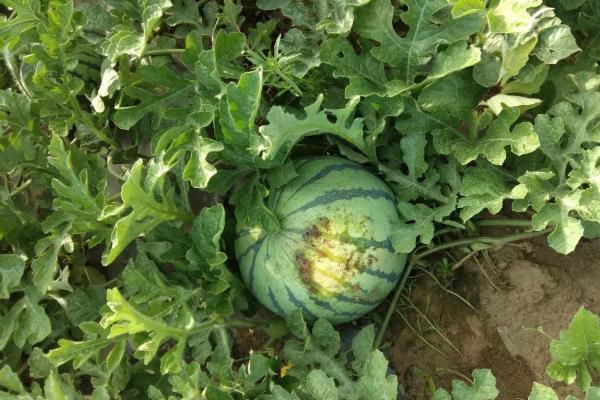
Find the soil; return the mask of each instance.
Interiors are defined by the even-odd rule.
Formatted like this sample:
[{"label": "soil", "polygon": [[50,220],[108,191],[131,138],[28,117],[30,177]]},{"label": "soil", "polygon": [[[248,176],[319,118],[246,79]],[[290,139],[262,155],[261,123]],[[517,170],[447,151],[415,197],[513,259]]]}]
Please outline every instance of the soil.
[{"label": "soil", "polygon": [[[463,375],[470,377],[472,369],[489,367],[496,377],[501,400],[528,398],[534,380],[555,387],[559,393],[579,395],[573,388],[552,383],[545,374],[545,368],[550,360],[549,347],[550,337],[557,338],[560,330],[565,329],[578,309],[583,306],[596,313],[600,313],[600,241],[582,241],[575,252],[566,256],[556,254],[542,238],[524,243],[512,244],[472,259],[456,272],[451,290],[469,301],[473,309],[453,295],[445,291],[427,274],[420,276],[414,284],[410,297],[414,307],[406,300],[401,314],[396,314],[387,334],[391,364],[410,399],[429,399],[434,387],[451,388],[451,381]],[[426,322],[425,317],[448,338],[449,344]],[[404,320],[412,324],[412,331]]]}]

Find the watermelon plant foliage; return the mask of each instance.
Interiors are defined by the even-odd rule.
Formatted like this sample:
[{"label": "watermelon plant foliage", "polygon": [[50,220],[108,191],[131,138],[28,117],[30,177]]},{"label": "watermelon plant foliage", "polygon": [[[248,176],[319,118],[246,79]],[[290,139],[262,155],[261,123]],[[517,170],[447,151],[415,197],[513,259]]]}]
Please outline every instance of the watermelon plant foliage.
[{"label": "watermelon plant foliage", "polygon": [[[562,254],[573,251],[581,238],[600,236],[600,76],[598,72],[600,7],[596,0],[352,0],[260,0],[256,2],[175,0],[2,0],[0,27],[0,397],[29,399],[130,398],[171,399],[396,399],[397,384],[381,351],[372,349],[373,327],[364,328],[348,346],[324,319],[308,328],[297,312],[283,320],[260,310],[244,284],[234,256],[235,226],[241,221],[273,236],[282,230],[281,222],[269,203],[269,196],[298,175],[294,162],[302,157],[336,155],[361,165],[388,185],[401,220],[388,235],[395,251],[405,254],[430,244],[439,229],[471,229],[482,216],[512,209],[531,222],[526,234],[547,234],[549,245]],[[574,332],[552,347],[556,362],[549,370],[554,378],[589,386],[588,369],[597,369],[597,360],[560,352],[561,345],[581,336]],[[265,337],[265,343],[244,348],[236,338],[250,329]],[[479,373],[473,378],[484,387],[486,375]]]}]

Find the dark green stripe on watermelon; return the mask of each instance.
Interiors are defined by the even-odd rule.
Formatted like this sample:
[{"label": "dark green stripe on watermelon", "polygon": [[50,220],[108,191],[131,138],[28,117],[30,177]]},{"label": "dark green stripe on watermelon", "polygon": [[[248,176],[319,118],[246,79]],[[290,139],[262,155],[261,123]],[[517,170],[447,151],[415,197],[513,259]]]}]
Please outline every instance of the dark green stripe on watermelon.
[{"label": "dark green stripe on watermelon", "polygon": [[312,161],[324,158],[326,157],[316,157],[314,158],[304,158],[294,161],[294,167],[297,169],[301,168],[302,166],[306,164],[310,161]]},{"label": "dark green stripe on watermelon", "polygon": [[250,234],[251,233],[251,229],[243,229],[235,233],[234,238],[236,240],[240,239],[241,238]]},{"label": "dark green stripe on watermelon", "polygon": [[[248,271],[248,284],[251,290],[254,291],[255,289],[254,284],[254,280],[256,264],[256,260],[257,256],[261,250],[265,239],[266,239],[266,236],[256,243],[260,246],[255,250],[250,267]],[[267,244],[267,254],[266,256],[268,260],[269,252],[269,248]]]},{"label": "dark green stripe on watermelon", "polygon": [[335,310],[337,309],[333,308],[331,304],[323,300],[321,300],[313,296],[309,297],[314,303],[327,310],[334,314],[335,316],[354,317],[363,314],[362,312],[352,312],[340,310]]},{"label": "dark green stripe on watermelon", "polygon": [[388,239],[387,239],[383,241],[378,241],[373,239],[357,238],[353,238],[353,240],[358,240],[360,245],[364,248],[369,248],[382,249],[387,250],[393,253],[395,252],[395,251],[390,240]]},{"label": "dark green stripe on watermelon", "polygon": [[310,320],[314,320],[316,319],[316,315],[308,309],[304,303],[297,298],[288,286],[284,284],[286,290],[288,295],[289,301],[295,306],[301,309],[306,317]]},{"label": "dark green stripe on watermelon", "polygon": [[395,283],[400,278],[400,274],[391,273],[387,273],[383,271],[375,269],[369,268],[367,268],[363,270],[366,274],[379,278],[391,283]]},{"label": "dark green stripe on watermelon", "polygon": [[336,172],[346,170],[354,170],[363,172],[367,172],[365,168],[359,164],[347,163],[340,163],[327,166],[314,175],[306,181],[293,192],[288,198],[285,203],[281,208],[285,207],[290,200],[294,198],[297,193],[308,186],[322,179],[333,172]]},{"label": "dark green stripe on watermelon", "polygon": [[273,306],[275,310],[279,315],[284,316],[285,314],[285,312],[277,300],[273,292],[271,287],[269,287],[269,297]]},{"label": "dark green stripe on watermelon", "polygon": [[264,236],[256,242],[248,246],[238,257],[238,258],[240,261],[251,251],[252,251],[258,247],[260,247],[266,238],[266,236]]},{"label": "dark green stripe on watermelon", "polygon": [[254,252],[252,260],[250,267],[248,271],[248,285],[253,292],[254,290],[254,277],[256,260],[257,256],[261,249],[267,237],[266,235],[260,239],[256,242],[249,246],[243,253],[239,255],[238,259],[241,261],[252,251]]},{"label": "dark green stripe on watermelon", "polygon": [[[393,253],[395,251],[390,240],[388,239],[381,241],[359,237],[344,237],[340,236],[339,241],[345,242],[356,245],[358,247],[364,250],[370,248],[387,250]],[[288,228],[284,231],[293,233],[302,236],[306,234],[307,230]],[[314,229],[312,226],[308,229]]]},{"label": "dark green stripe on watermelon", "polygon": [[349,297],[341,293],[340,293],[335,296],[336,299],[340,301],[364,306],[368,306],[370,307],[378,305],[380,302],[379,300],[375,301],[371,301],[363,299],[357,299]]},{"label": "dark green stripe on watermelon", "polygon": [[324,194],[317,197],[313,200],[292,211],[283,217],[283,219],[287,218],[299,212],[305,211],[315,207],[324,205],[343,200],[350,200],[354,198],[372,198],[377,199],[382,198],[390,201],[391,202],[395,202],[394,197],[387,191],[376,189],[367,189],[353,188],[355,189],[339,190],[334,190],[328,191]]}]

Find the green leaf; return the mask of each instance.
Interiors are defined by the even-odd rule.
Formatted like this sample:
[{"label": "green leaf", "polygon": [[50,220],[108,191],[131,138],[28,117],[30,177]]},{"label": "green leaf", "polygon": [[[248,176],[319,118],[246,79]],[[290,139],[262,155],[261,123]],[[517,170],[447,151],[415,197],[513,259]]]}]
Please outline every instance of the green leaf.
[{"label": "green leaf", "polygon": [[128,174],[125,182],[121,188],[121,196],[123,203],[118,210],[113,210],[109,212],[122,214],[128,212],[118,220],[114,226],[111,237],[111,245],[104,254],[102,261],[104,265],[109,265],[134,239],[155,227],[162,222],[182,217],[185,213],[179,204],[173,189],[166,185],[165,179],[169,169],[160,159],[154,159],[149,162],[145,172],[143,163],[140,158],[132,167]]},{"label": "green leaf", "polygon": [[533,98],[529,98],[521,96],[509,95],[501,93],[493,96],[484,102],[494,114],[499,115],[505,110],[514,108],[520,110],[518,111],[523,112],[529,109],[534,108],[541,104],[541,100]]},{"label": "green leaf", "polygon": [[255,385],[265,378],[273,374],[270,364],[270,359],[260,354],[254,353],[250,355],[249,361],[247,365],[247,376],[244,382],[248,388],[252,385]]},{"label": "green leaf", "polygon": [[334,380],[326,375],[323,371],[319,370],[312,370],[307,376],[307,388],[309,393],[317,400],[334,400],[338,399],[338,392]]},{"label": "green leaf", "polygon": [[321,12],[326,16],[321,19],[317,25],[317,30],[325,29],[328,34],[344,34],[349,32],[352,26],[354,19],[354,8],[361,7],[368,3],[371,0],[353,0],[349,1],[341,0],[327,0],[325,9]]},{"label": "green leaf", "polygon": [[430,207],[424,204],[414,204],[406,202],[399,202],[397,206],[400,214],[406,222],[393,231],[391,237],[392,244],[395,250],[400,253],[408,254],[417,246],[417,237],[420,243],[429,244],[433,238],[435,230],[434,222],[442,222],[444,218],[452,214],[456,207],[456,199],[449,199],[447,202],[439,207]]},{"label": "green leaf", "polygon": [[561,196],[558,203],[547,203],[536,213],[532,219],[532,223],[535,230],[541,230],[552,223],[556,224],[554,229],[548,236],[548,244],[555,250],[563,254],[567,254],[575,249],[584,232],[583,227],[578,219],[570,216],[570,205],[579,203],[580,197],[580,193],[575,192]]},{"label": "green leaf", "polygon": [[495,400],[499,393],[496,387],[496,380],[489,369],[475,369],[472,374],[474,381],[473,385],[469,386],[461,381],[453,381],[452,388],[452,395],[455,400]]},{"label": "green leaf", "polygon": [[354,337],[352,340],[352,351],[355,358],[356,362],[361,363],[365,363],[372,350],[373,344],[375,338],[374,329],[374,325],[367,325],[360,330]]},{"label": "green leaf", "polygon": [[[109,330],[108,339],[117,338],[124,334],[132,335],[144,332],[147,336],[145,342],[141,343],[137,350],[141,357],[146,365],[155,357],[161,345],[168,339],[173,339],[179,342],[186,340],[187,330],[167,324],[159,318],[150,316],[143,313],[137,309],[123,297],[117,288],[107,290],[107,304],[110,310],[102,318],[100,323],[102,327]],[[181,368],[183,360],[180,358],[175,361],[173,353],[166,358],[168,359],[161,364],[163,369],[167,368],[172,372],[176,372]]]},{"label": "green leaf", "polygon": [[456,18],[484,10],[484,0],[449,0],[453,4],[452,13],[452,17]]},{"label": "green leaf", "polygon": [[265,400],[300,400],[300,399],[294,392],[290,393],[285,389],[278,385],[275,385],[273,389],[271,394],[265,396]]},{"label": "green leaf", "polygon": [[50,335],[52,329],[50,320],[46,314],[45,309],[39,305],[39,296],[33,291],[28,288],[22,298],[13,303],[7,313],[0,317],[0,324],[3,328],[0,332],[0,349],[4,349],[11,337],[17,347],[22,348],[26,342],[32,345],[40,342]]},{"label": "green leaf", "polygon": [[520,70],[518,75],[514,77],[511,81],[507,82],[502,89],[502,93],[519,93],[529,95],[540,92],[541,86],[545,83],[548,74],[549,66],[545,64],[542,64],[535,66],[529,63]]},{"label": "green leaf", "polygon": [[112,63],[109,59],[105,59],[101,67],[101,81],[96,94],[90,101],[94,111],[101,113],[105,111],[105,104],[103,98],[112,98],[116,91],[120,89],[120,81],[119,76]]},{"label": "green leaf", "polygon": [[586,393],[586,400],[596,400],[600,399],[600,387],[590,387]]},{"label": "green leaf", "polygon": [[3,21],[0,30],[0,36],[3,38],[17,37],[20,35],[25,35],[29,30],[34,30],[42,20],[41,6],[40,2],[36,0],[26,2],[17,0],[13,0],[11,1],[5,1],[7,7],[12,8],[16,17]]},{"label": "green leaf", "polygon": [[[218,152],[224,149],[223,143],[202,136],[194,127],[179,126],[168,129],[160,134],[153,148],[153,153],[157,155],[163,153],[163,158],[168,166],[172,166],[182,159],[187,160],[183,172],[183,178],[189,180],[191,185],[196,188],[203,189],[207,187],[212,177],[217,173],[217,169],[208,160],[210,154]],[[209,118],[206,122],[210,122]]]},{"label": "green leaf", "polygon": [[195,36],[193,31],[188,37],[186,41],[186,51],[183,56],[185,61],[187,55],[190,59],[187,62],[194,65],[194,71],[196,79],[195,87],[196,93],[202,96],[206,103],[212,104],[215,100],[219,98],[222,92],[224,85],[220,79],[216,61],[214,49],[208,50],[200,50],[202,46],[201,38]]},{"label": "green leaf", "polygon": [[184,352],[186,344],[184,340],[180,340],[161,357],[160,366],[160,372],[163,374],[172,374],[180,372],[183,368],[184,362],[183,363],[184,356]]},{"label": "green leaf", "polygon": [[557,395],[552,388],[546,386],[535,382],[531,393],[528,398],[528,400],[559,400]]},{"label": "green leaf", "polygon": [[159,0],[147,1],[139,0],[137,9],[139,13],[140,20],[142,28],[142,32],[138,32],[133,26],[117,26],[112,34],[103,45],[103,52],[111,61],[115,61],[120,55],[126,55],[141,58],[146,47],[146,44],[153,35],[153,31],[164,14],[164,11],[172,5],[169,0]]},{"label": "green leaf", "polygon": [[166,21],[169,26],[176,26],[183,24],[200,25],[201,17],[198,6],[193,0],[177,0],[172,2],[174,5],[165,12],[169,15]]},{"label": "green leaf", "polygon": [[481,57],[481,52],[478,47],[470,46],[465,46],[465,44],[460,42],[449,45],[448,48],[443,51],[439,52],[433,60],[431,70],[426,77],[418,86],[423,86],[428,84],[453,73],[457,72],[474,65],[480,61]]},{"label": "green leaf", "polygon": [[367,359],[361,372],[362,375],[357,383],[360,391],[360,398],[368,400],[375,400],[380,399],[393,400],[397,398],[398,384],[397,377],[393,374],[388,374],[388,362],[382,352],[377,350],[372,351]]},{"label": "green leaf", "polygon": [[[584,231],[580,218],[598,222],[600,215],[598,204],[600,193],[594,177],[598,175],[597,161],[600,156],[600,152],[595,148],[587,150],[587,143],[596,143],[600,141],[594,132],[595,122],[600,114],[596,106],[600,101],[600,93],[597,92],[598,82],[585,72],[571,77],[574,88],[573,93],[567,97],[568,101],[561,102],[552,107],[547,114],[538,114],[534,129],[540,140],[540,150],[547,157],[548,163],[547,168],[557,177],[550,181],[552,177],[547,175],[542,181],[526,176],[520,180],[522,185],[529,193],[526,198],[538,213],[532,219],[534,229],[541,230],[552,224],[555,228],[548,237],[549,244],[556,250],[562,253],[567,253],[573,250],[583,235]],[[516,209],[523,209],[524,204],[518,203]],[[547,171],[538,171],[541,178]]]},{"label": "green leaf", "polygon": [[233,147],[237,150],[246,150],[252,143],[252,136],[254,135],[255,123],[260,103],[263,84],[263,73],[261,68],[253,71],[243,73],[240,78],[237,84],[229,83],[226,88],[226,95],[221,99],[220,106],[219,120],[222,129],[221,138],[224,143]]},{"label": "green leaf", "polygon": [[259,180],[259,176],[257,174],[230,198],[230,202],[236,206],[235,211],[236,220],[240,226],[245,226],[249,228],[259,228],[270,234],[275,234],[281,230],[281,226],[277,217],[269,207],[265,203],[265,199],[268,195],[269,191]]},{"label": "green leaf", "polygon": [[497,5],[493,9],[488,12],[488,22],[491,31],[495,33],[522,33],[527,31],[534,22],[534,18],[528,10],[541,4],[541,0],[499,0]]},{"label": "green leaf", "polygon": [[[352,114],[359,100],[357,96],[349,100],[345,108],[320,110],[323,100],[323,96],[319,95],[314,103],[304,109],[305,114],[303,118],[299,118],[292,114],[285,112],[281,106],[272,106],[267,115],[268,125],[261,126],[259,130],[265,141],[258,149],[263,159],[271,164],[280,165],[287,156],[294,145],[304,137],[319,134],[328,133],[339,137],[354,145],[371,159],[375,158],[374,149],[371,143],[367,142],[364,136],[362,118],[353,119]],[[330,122],[330,118],[334,118],[334,122]]]},{"label": "green leaf", "polygon": [[464,42],[472,34],[479,30],[481,23],[481,13],[474,13],[454,19],[448,17],[440,21],[433,15],[440,15],[449,5],[446,0],[434,0],[425,2],[412,0],[404,1],[409,8],[399,16],[410,29],[404,37],[399,36],[394,29],[393,24],[394,9],[388,0],[374,0],[367,5],[358,9],[353,29],[361,36],[378,42],[379,46],[370,50],[374,57],[397,68],[399,80],[405,85],[410,85],[414,83],[416,77],[423,74],[422,67],[433,58],[440,44],[451,44],[457,42]]},{"label": "green leaf", "polygon": [[458,207],[461,208],[460,216],[463,221],[467,221],[485,209],[494,214],[498,213],[501,209],[505,199],[517,199],[522,198],[526,195],[526,190],[519,186],[512,188],[505,180],[504,174],[493,167],[484,165],[468,167],[465,171],[460,188],[460,193],[461,197],[458,202]]},{"label": "green leaf", "polygon": [[225,224],[225,212],[223,206],[219,204],[215,206],[203,208],[198,217],[194,220],[192,228],[193,242],[193,247],[199,257],[204,260],[210,266],[224,263],[228,257],[224,253],[220,251],[220,240]]},{"label": "green leaf", "polygon": [[339,334],[327,320],[322,319],[318,319],[314,324],[312,330],[313,336],[317,342],[324,350],[327,354],[334,355],[338,353],[340,349],[340,338]]},{"label": "green leaf", "polygon": [[91,399],[92,400],[110,400],[110,396],[106,387],[102,386],[100,386],[95,388],[92,394]]},{"label": "green leaf", "polygon": [[535,47],[537,43],[537,36],[533,36],[522,42],[515,42],[515,44],[511,46],[504,46],[502,53],[502,64],[500,76],[502,85],[508,82],[509,78],[516,76],[527,63],[529,61],[529,57],[532,51]]},{"label": "green leaf", "polygon": [[[319,44],[322,40],[320,34],[313,32],[309,32],[296,28],[291,28],[282,38],[280,42],[280,50],[292,61],[290,69],[294,76],[298,78],[303,78],[314,68],[318,67],[321,63],[319,55]],[[306,9],[306,4],[300,1],[296,2]]]},{"label": "green leaf", "polygon": [[472,47],[467,47],[462,43],[456,43],[450,46],[446,50],[442,51],[434,58],[431,69],[425,79],[417,84],[408,86],[389,80],[385,71],[384,65],[376,59],[367,49],[363,49],[359,55],[355,54],[354,50],[347,40],[339,38],[325,40],[321,47],[321,60],[337,68],[333,76],[349,78],[349,83],[345,90],[346,97],[376,95],[382,96],[387,95],[394,96],[410,89],[425,86],[455,72],[476,64],[480,58],[480,52],[478,48]]},{"label": "green leaf", "polygon": [[[22,162],[27,161],[33,161],[35,157],[35,148],[33,144],[33,138],[32,134],[37,134],[39,129],[37,125],[39,122],[32,112],[30,100],[25,95],[9,90],[0,90],[0,122],[2,126],[10,130],[5,133],[0,139],[0,172],[9,172]],[[7,53],[5,57],[11,57]]]},{"label": "green leaf", "polygon": [[[547,372],[551,378],[562,381],[568,384],[573,383],[575,377],[579,377],[583,374],[589,374],[588,367],[600,359],[600,321],[598,317],[582,307],[574,317],[567,330],[560,332],[560,339],[552,341],[550,347],[553,363],[547,368]],[[590,380],[586,381],[578,380],[578,384],[582,390],[587,391],[590,386]]]},{"label": "green leaf", "polygon": [[[362,99],[358,106],[358,109],[364,118],[364,123],[370,140],[377,141],[377,139],[387,126],[391,126],[392,118],[388,117],[396,117],[401,114],[404,108],[404,98],[400,96],[396,96],[391,98],[385,98],[373,95],[366,98]],[[364,161],[361,162],[365,162],[368,160],[363,156],[361,156]]]},{"label": "green leaf", "polygon": [[507,157],[505,147],[509,146],[514,154],[521,155],[530,153],[536,150],[540,144],[532,124],[525,122],[520,122],[513,126],[520,114],[519,109],[510,108],[503,111],[493,120],[491,115],[472,115],[465,122],[466,128],[478,135],[480,129],[487,127],[484,134],[472,140],[453,127],[449,127],[434,131],[434,144],[439,152],[443,154],[453,154],[460,163],[464,165],[483,155],[493,164],[502,165]]},{"label": "green leaf", "polygon": [[240,71],[232,62],[239,57],[240,57],[244,49],[246,43],[246,39],[244,34],[240,32],[233,32],[227,33],[220,29],[216,34],[214,48],[214,54],[217,70],[220,76],[231,78],[235,78],[239,76]]},{"label": "green leaf", "polygon": [[19,284],[24,271],[25,262],[25,258],[16,254],[0,254],[0,299],[8,299],[11,292],[11,288],[13,288]]},{"label": "green leaf", "polygon": [[[359,400],[374,400],[378,399],[395,400],[397,395],[397,378],[393,375],[388,375],[388,363],[381,351],[372,349],[372,343],[374,334],[372,326],[365,328],[357,335],[353,344],[353,350],[356,356],[352,365],[354,372],[345,369],[346,358],[344,353],[338,355],[339,347],[339,334],[325,320],[318,320],[310,333],[307,328],[299,310],[294,316],[286,318],[291,332],[302,341],[292,340],[285,343],[284,354],[286,358],[293,366],[293,370],[297,368],[305,368],[319,372],[313,373],[308,384],[314,392],[310,392],[319,399],[324,395],[334,396],[336,394],[340,399]],[[321,388],[315,388],[318,383]]]},{"label": "green leaf", "polygon": [[102,338],[93,339],[80,342],[63,339],[59,340],[58,343],[59,347],[48,352],[46,356],[54,366],[58,367],[72,360],[74,368],[79,368],[89,359],[111,344],[117,342],[110,339]]},{"label": "green leaf", "polygon": [[419,195],[424,195],[430,198],[443,201],[443,197],[437,192],[437,188],[433,184],[436,177],[424,176],[428,171],[429,167],[425,159],[426,136],[417,132],[409,133],[402,138],[400,142],[403,157],[402,159],[408,170],[407,174],[403,175],[399,172],[394,173],[384,170],[390,180],[399,184],[398,190],[401,194],[401,198],[407,199],[411,199]]},{"label": "green leaf", "polygon": [[71,293],[64,297],[65,305],[65,312],[70,322],[76,326],[85,321],[98,319],[99,315],[99,310],[105,302],[106,296],[106,289],[100,286],[91,285],[86,287],[80,287],[76,289]]},{"label": "green leaf", "polygon": [[[36,256],[32,261],[31,266],[33,273],[33,283],[40,291],[45,292],[49,287],[59,268],[58,259],[61,249],[65,248],[68,252],[72,252],[73,244],[69,231],[71,227],[71,223],[62,223],[63,219],[59,214],[57,220],[60,225],[56,227],[50,226],[52,232],[48,236],[43,238],[36,242],[35,247]],[[44,223],[54,223],[54,214],[48,218]]]},{"label": "green leaf", "polygon": [[123,95],[135,100],[138,104],[130,105],[120,105],[114,115],[114,121],[117,126],[122,129],[128,130],[146,115],[150,113],[154,114],[153,118],[157,120],[162,119],[167,109],[177,104],[185,103],[188,95],[194,87],[194,82],[181,77],[181,75],[176,73],[165,67],[161,67],[150,65],[140,67],[140,77],[145,87],[150,86],[152,90],[143,87],[130,85],[124,87],[122,91]]},{"label": "green leaf", "polygon": [[4,365],[0,370],[0,386],[14,392],[21,394],[25,393],[26,391],[17,374],[11,370],[11,369],[8,365]]},{"label": "green leaf", "polygon": [[502,65],[502,59],[499,55],[483,52],[481,58],[481,62],[475,65],[473,69],[473,78],[475,82],[484,87],[493,87],[499,82],[501,77],[505,72]]},{"label": "green leaf", "polygon": [[309,335],[308,327],[304,319],[302,311],[299,309],[297,309],[285,317],[285,321],[290,331],[296,338],[303,339],[307,338]]},{"label": "green leaf", "polygon": [[63,382],[55,371],[51,371],[50,375],[47,378],[44,383],[44,390],[45,398],[49,400],[66,400],[69,398],[73,398],[75,395],[73,388],[68,386]]},{"label": "green leaf", "polygon": [[432,400],[450,400],[452,399],[451,394],[446,391],[446,390],[442,388],[438,388],[434,393]]},{"label": "green leaf", "polygon": [[107,204],[105,190],[106,182],[105,163],[99,158],[90,157],[75,149],[67,150],[62,139],[54,134],[48,147],[48,163],[58,171],[60,178],[52,178],[52,187],[56,194],[53,204],[54,212],[60,212],[68,216],[71,223],[71,233],[76,234],[83,233],[93,237],[92,241],[93,245],[104,240],[108,234],[108,227],[97,221],[103,209]]},{"label": "green leaf", "polygon": [[470,110],[476,107],[480,101],[484,89],[475,82],[470,71],[465,71],[449,75],[427,86],[419,93],[418,102],[420,108],[424,111],[438,115],[447,116],[461,115],[466,110]]},{"label": "green leaf", "polygon": [[35,379],[45,378],[48,377],[52,369],[52,364],[44,354],[42,350],[38,347],[34,347],[27,361],[30,376]]},{"label": "green leaf", "polygon": [[556,25],[542,31],[539,36],[539,43],[534,52],[535,55],[542,61],[547,64],[555,64],[559,61],[581,50],[577,44],[575,39],[569,27],[565,25]]},{"label": "green leaf", "polygon": [[361,54],[356,54],[351,44],[344,38],[338,37],[327,39],[322,43],[320,52],[321,60],[335,68],[334,76],[348,78],[349,82],[345,89],[345,98],[351,98],[354,96],[368,96],[374,94],[381,96],[386,95],[389,89],[387,84],[389,83],[383,64],[373,57],[368,48],[362,50]]}]

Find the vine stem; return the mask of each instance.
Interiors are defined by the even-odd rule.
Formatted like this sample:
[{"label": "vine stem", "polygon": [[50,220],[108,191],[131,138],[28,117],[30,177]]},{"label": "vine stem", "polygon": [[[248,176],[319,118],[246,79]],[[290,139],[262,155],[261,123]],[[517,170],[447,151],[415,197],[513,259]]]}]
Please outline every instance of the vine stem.
[{"label": "vine stem", "polygon": [[402,277],[393,294],[392,299],[384,317],[384,319],[375,339],[373,347],[374,349],[378,349],[381,345],[382,340],[386,330],[401,294],[415,263],[415,259],[411,258],[404,272]]},{"label": "vine stem", "polygon": [[166,55],[179,54],[185,52],[186,49],[176,48],[169,48],[167,49],[161,49],[151,50],[147,51],[142,54],[142,59],[143,57],[152,56]]},{"label": "vine stem", "polygon": [[[421,252],[416,251],[410,259],[400,281],[396,287],[380,328],[375,339],[373,348],[376,349],[380,347],[391,318],[410,274],[414,266],[420,260],[425,257],[444,250],[467,245],[477,243],[481,243],[487,245],[485,248],[531,238],[547,234],[555,228],[551,227],[537,232],[525,232],[499,237],[478,237],[461,239],[450,241]],[[481,249],[475,251],[484,250]]]},{"label": "vine stem", "polygon": [[29,186],[31,185],[32,181],[32,179],[29,179],[23,183],[12,191],[10,192],[9,197],[12,197],[18,194],[24,190]]},{"label": "vine stem", "polygon": [[17,71],[17,67],[14,63],[12,55],[8,48],[8,45],[6,45],[3,50],[3,57],[8,70],[16,85],[27,98],[30,102],[34,96],[28,87],[25,81],[21,79],[21,74]]},{"label": "vine stem", "polygon": [[519,227],[531,227],[532,224],[530,220],[524,220],[515,219],[511,220],[483,220],[473,221],[474,225],[479,227],[492,226],[496,226]]}]

